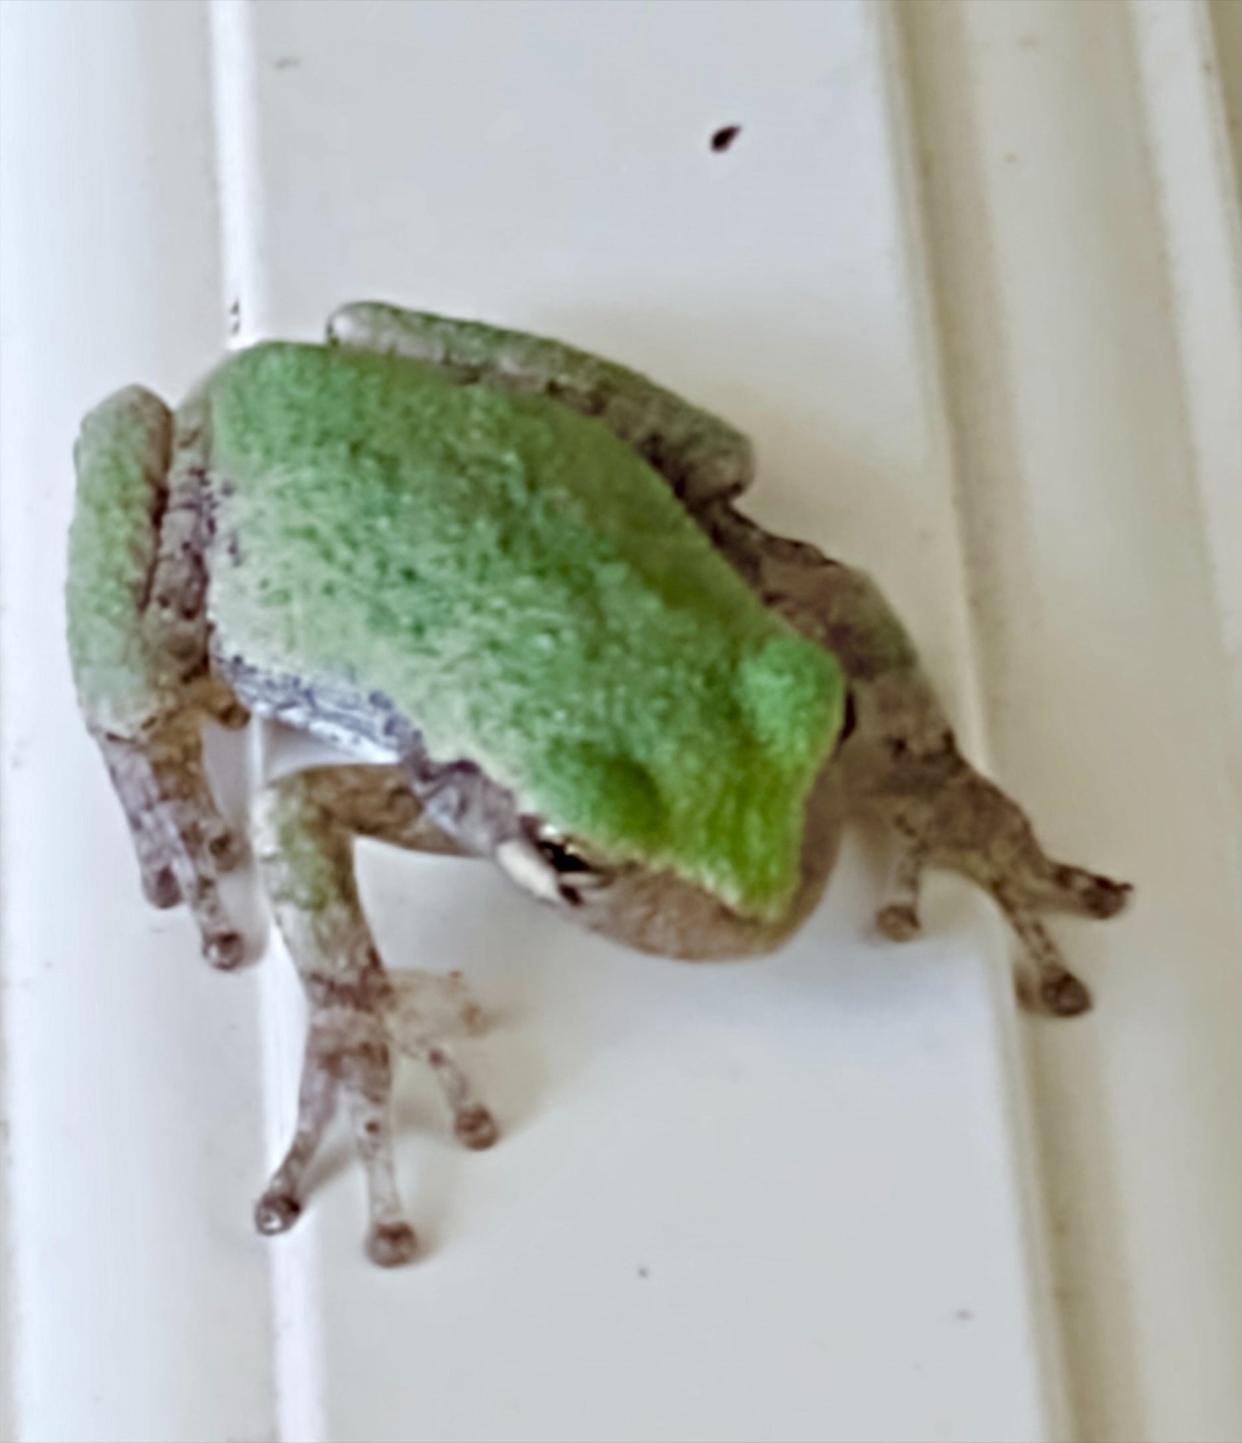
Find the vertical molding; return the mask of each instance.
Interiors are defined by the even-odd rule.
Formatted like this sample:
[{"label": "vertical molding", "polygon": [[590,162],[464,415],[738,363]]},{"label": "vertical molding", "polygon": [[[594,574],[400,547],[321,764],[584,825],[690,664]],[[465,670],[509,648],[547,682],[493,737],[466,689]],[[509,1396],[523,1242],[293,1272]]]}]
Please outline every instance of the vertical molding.
[{"label": "vertical molding", "polygon": [[266,275],[266,236],[259,142],[259,90],[252,11],[249,0],[209,0],[213,108],[225,310],[230,346],[243,347],[269,333]]},{"label": "vertical molding", "polygon": [[[1242,64],[1242,54],[1214,48],[1211,18],[1201,2],[1173,5],[1164,0],[1128,0],[1136,78],[1168,273],[1169,323],[1176,340],[1179,375],[1192,466],[1192,482],[1215,590],[1229,680],[1234,742],[1230,758],[1235,789],[1242,805],[1242,234],[1225,113],[1230,79]],[[1219,18],[1222,36],[1229,21]]]},{"label": "vertical molding", "polygon": [[65,648],[62,586],[74,488],[71,448],[82,414],[126,382],[146,383],[174,403],[218,352],[223,336],[206,3],[3,4],[3,461],[4,788],[3,871],[5,1104],[11,1132],[6,1171],[5,1386],[9,1393],[3,1436],[22,1438],[266,1438],[272,1436],[271,1313],[262,1251],[246,1225],[244,1196],[258,1169],[258,1040],[246,1010],[254,979],[223,977],[201,964],[188,916],[145,909],[123,817],[75,706]]},{"label": "vertical molding", "polygon": [[[937,246],[936,221],[930,197],[933,141],[946,138],[926,133],[946,118],[933,114],[915,58],[919,22],[907,0],[892,0],[881,10],[887,86],[894,136],[894,148],[916,289],[915,308],[924,377],[929,394],[926,409],[935,420],[935,469],[946,475],[955,513],[959,585],[953,589],[962,602],[956,619],[968,710],[961,730],[980,765],[990,765],[991,745],[985,701],[983,643],[972,603],[972,543],[963,466],[970,464],[959,388],[953,385],[953,368],[962,358],[947,334],[953,322]],[[1014,999],[1007,965],[989,971],[997,1035],[998,1074],[1006,1084],[1005,1108],[1014,1145],[1015,1193],[1031,1291],[1046,1426],[1045,1439],[1065,1439],[1074,1435],[1062,1329],[1054,1294],[1049,1218],[1026,1040]],[[1008,951],[1012,940],[997,926],[996,951]]]},{"label": "vertical molding", "polygon": [[[13,1162],[10,1145],[10,1109],[12,1101],[9,1052],[8,992],[3,960],[8,948],[4,883],[7,874],[8,829],[4,822],[8,800],[7,779],[0,772],[0,1438],[16,1439],[16,1338],[19,1314],[16,1296],[12,1186]],[[9,373],[12,362],[8,341],[10,301],[6,273],[18,241],[11,222],[18,200],[18,179],[8,165],[10,134],[19,125],[10,70],[15,67],[14,50],[18,25],[15,7],[0,5],[0,458],[7,460],[8,452],[4,438],[12,434],[15,419],[11,413]],[[7,713],[5,698],[7,637],[0,635],[0,759],[9,756]],[[0,537],[5,526],[3,493],[0,489]],[[4,576],[0,572],[0,615],[4,600]]]},{"label": "vertical molding", "polygon": [[1229,149],[1236,203],[1242,204],[1242,7],[1237,0],[1207,0],[1208,8],[1207,18],[1214,33],[1215,54],[1213,68],[1222,101],[1224,128],[1223,141]]},{"label": "vertical molding", "polygon": [[1113,961],[1093,970],[1099,1009],[1094,1019],[1062,1029],[1034,1026],[1026,1033],[1056,1281],[1078,1434],[1092,1442],[1231,1437],[1238,1421],[1238,1249],[1237,1022],[1237,793],[1219,785],[1235,761],[1237,678],[1227,685],[1222,630],[1236,657],[1239,577],[1237,227],[1214,118],[1210,53],[1198,5],[1076,6],[941,0],[900,8],[955,459],[966,565],[990,735],[999,766],[1035,804],[1037,823],[1096,848],[1110,836],[1139,883],[1138,916],[1096,933],[1073,928],[1074,956]]},{"label": "vertical molding", "polygon": [[[260,94],[253,9],[248,0],[209,0],[216,172],[222,253],[223,300],[230,348],[242,348],[272,334],[268,300],[265,212],[261,149]],[[320,1391],[322,1345],[319,1311],[321,1305],[313,1264],[316,1224],[312,1216],[302,1221],[295,1235],[266,1241],[272,1301],[272,1355],[277,1436],[288,1443],[317,1443],[326,1433]],[[297,1111],[297,1094],[305,1032],[305,1012],[289,958],[275,929],[269,926],[257,991],[267,1163],[273,1167],[288,1145]],[[251,789],[262,785],[270,759],[266,726],[256,722],[250,729],[249,769]]]}]

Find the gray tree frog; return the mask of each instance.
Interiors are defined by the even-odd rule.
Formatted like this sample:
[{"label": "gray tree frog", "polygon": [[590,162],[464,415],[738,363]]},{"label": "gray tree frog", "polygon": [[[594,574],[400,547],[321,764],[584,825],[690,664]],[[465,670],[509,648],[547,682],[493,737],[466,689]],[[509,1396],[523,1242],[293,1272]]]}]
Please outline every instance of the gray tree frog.
[{"label": "gray tree frog", "polygon": [[1052,907],[1108,918],[1124,906],[1130,887],[1047,857],[1020,809],[962,758],[905,630],[868,577],[807,544],[771,535],[734,506],[754,472],[749,442],[730,426],[631,372],[551,340],[374,304],[352,304],[330,318],[325,346],[266,343],[228,357],[174,412],[143,388],[124,389],[87,415],[75,450],[78,490],[67,587],[70,650],[80,704],[128,817],[145,895],[156,907],[188,906],[210,962],[227,969],[242,961],[242,942],[216,884],[246,849],[221,816],[204,776],[200,732],[204,717],[240,727],[253,712],[352,750],[358,763],[315,767],[275,781],[255,802],[250,839],[262,881],[307,993],[310,1015],[295,1137],[255,1209],[263,1233],[284,1231],[300,1214],[305,1174],[340,1093],[347,1099],[370,1196],[369,1256],[382,1265],[404,1263],[416,1249],[395,1186],[388,1106],[394,1049],[431,1067],[466,1146],[489,1147],[497,1128],[455,1059],[449,1041],[481,1017],[460,976],[386,972],[359,907],[351,839],[366,835],[412,849],[491,859],[528,893],[569,920],[651,953],[700,959],[770,952],[809,915],[825,886],[843,819],[867,811],[889,823],[900,845],[892,889],[877,924],[894,941],[917,933],[920,873],[928,863],[957,869],[990,893],[1023,941],[1027,1001],[1059,1017],[1085,1011],[1090,994],[1064,964],[1038,913]]}]

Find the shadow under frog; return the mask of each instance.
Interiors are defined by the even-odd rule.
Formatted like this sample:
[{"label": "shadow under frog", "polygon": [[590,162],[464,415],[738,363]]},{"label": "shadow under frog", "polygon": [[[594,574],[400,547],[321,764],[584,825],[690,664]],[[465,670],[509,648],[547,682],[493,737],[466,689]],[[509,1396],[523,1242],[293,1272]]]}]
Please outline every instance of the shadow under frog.
[{"label": "shadow under frog", "polygon": [[520,888],[573,922],[649,953],[696,960],[769,953],[804,922],[823,892],[846,818],[866,813],[889,825],[899,844],[890,895],[876,916],[881,932],[898,942],[919,932],[919,881],[925,865],[946,866],[970,877],[998,903],[1024,945],[1019,991],[1028,1005],[1065,1018],[1091,1006],[1087,987],[1067,969],[1039,914],[1053,908],[1105,919],[1124,907],[1130,887],[1046,856],[1021,810],[962,757],[906,632],[870,578],[802,542],[771,535],[734,506],[754,471],[749,442],[730,427],[633,373],[550,340],[362,303],[339,310],[329,322],[325,356],[385,355],[398,367],[573,412],[639,455],[766,612],[834,658],[846,688],[839,718],[798,804],[797,852],[779,908],[748,908],[680,868],[601,845],[520,802],[477,757],[429,747],[420,719],[384,691],[247,653],[224,625],[220,578],[242,572],[251,543],[213,445],[213,387],[238,359],[227,360],[174,413],[149,391],[129,387],[87,416],[76,452],[79,502],[70,545],[70,646],[81,709],[101,749],[130,826],[146,898],[158,908],[184,903],[194,915],[209,962],[227,969],[242,962],[243,938],[221,902],[216,879],[240,861],[245,845],[223,820],[204,777],[201,731],[204,718],[242,727],[253,712],[347,749],[365,761],[305,769],[271,783],[254,804],[250,840],[262,880],[308,996],[310,1015],[294,1140],[255,1208],[260,1231],[282,1232],[300,1216],[306,1175],[339,1097],[345,1098],[369,1190],[368,1255],[383,1266],[406,1262],[417,1248],[395,1187],[389,1107],[394,1049],[425,1063],[440,1086],[459,1140],[472,1149],[495,1143],[497,1127],[452,1053],[452,1038],[479,1029],[483,1016],[461,976],[386,972],[360,906],[351,849],[360,835],[414,850],[493,860]]}]

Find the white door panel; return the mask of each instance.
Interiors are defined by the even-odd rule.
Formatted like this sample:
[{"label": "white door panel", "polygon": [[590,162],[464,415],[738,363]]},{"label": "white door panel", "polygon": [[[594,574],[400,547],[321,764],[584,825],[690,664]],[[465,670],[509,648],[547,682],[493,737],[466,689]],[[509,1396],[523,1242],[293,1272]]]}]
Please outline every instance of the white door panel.
[{"label": "white door panel", "polygon": [[[1238,414],[1237,212],[1206,14],[1196,5],[776,3],[285,3],[8,0],[3,21],[3,513],[3,1167],[0,1436],[24,1439],[555,1440],[1228,1439],[1242,1423],[1234,1358],[1242,1338],[1238,1237],[1239,820],[1235,750],[1237,545],[1227,541]],[[403,1070],[396,1103],[400,1184],[425,1248],[413,1267],[382,1274],[362,1257],[363,1184],[342,1131],[318,1172],[307,1213],[287,1239],[255,1236],[249,1210],[292,1122],[303,1007],[279,944],[241,978],[209,974],[183,917],[144,909],[119,809],[72,705],[60,596],[77,418],[107,391],[137,379],[175,400],[231,339],[317,336],[334,305],[371,297],[550,333],[636,366],[747,429],[759,451],[752,514],[869,568],[907,617],[959,727],[1061,851],[1139,882],[1135,913],[1107,928],[1054,924],[1098,997],[1090,1020],[1057,1026],[1015,1016],[1005,934],[983,902],[946,878],[930,885],[923,940],[897,949],[871,930],[887,859],[872,837],[850,839],[822,910],[780,956],[757,964],[697,968],[639,957],[563,928],[480,867],[359,847],[362,889],[389,963],[464,969],[497,1021],[467,1058],[505,1133],[480,1157],[454,1145],[425,1078]],[[219,746],[220,775],[240,803],[248,759]]]}]

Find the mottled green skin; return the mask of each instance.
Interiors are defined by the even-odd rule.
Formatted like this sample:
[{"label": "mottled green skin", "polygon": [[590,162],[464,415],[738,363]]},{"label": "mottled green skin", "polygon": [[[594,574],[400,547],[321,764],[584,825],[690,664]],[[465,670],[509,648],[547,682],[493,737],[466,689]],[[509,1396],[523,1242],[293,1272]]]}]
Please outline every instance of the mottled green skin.
[{"label": "mottled green skin", "polygon": [[546,398],[454,383],[435,369],[395,357],[272,343],[241,354],[215,375],[208,390],[216,531],[208,608],[218,650],[270,675],[289,674],[338,691],[382,694],[419,729],[434,759],[471,759],[530,810],[617,860],[666,867],[751,915],[779,915],[797,885],[806,796],[840,728],[844,682],[833,658],[769,612],[715,550],[661,477],[606,427]]},{"label": "mottled green skin", "polygon": [[142,608],[158,550],[158,516],[164,502],[171,429],[166,412],[154,397],[135,391],[122,394],[85,418],[74,455],[80,480],[75,514],[70,533],[66,599],[70,655],[81,704],[106,729],[125,736],[152,712],[152,700],[179,680],[173,659],[135,618]]}]

